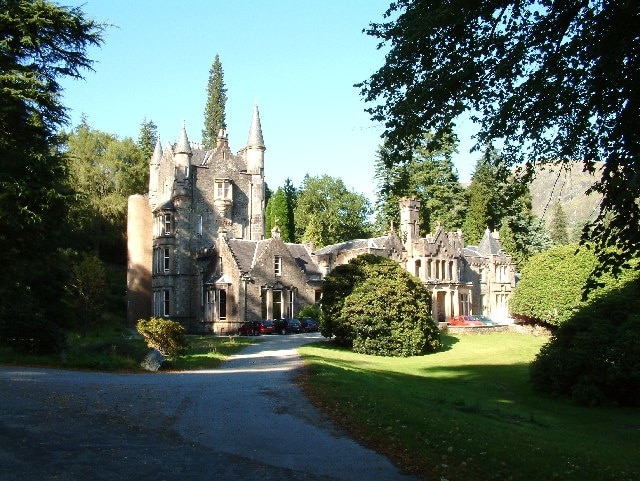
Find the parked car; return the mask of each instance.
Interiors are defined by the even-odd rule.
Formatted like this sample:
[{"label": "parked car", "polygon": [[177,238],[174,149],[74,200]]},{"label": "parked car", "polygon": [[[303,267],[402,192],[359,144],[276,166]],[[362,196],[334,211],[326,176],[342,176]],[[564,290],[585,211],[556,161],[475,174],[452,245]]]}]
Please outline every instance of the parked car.
[{"label": "parked car", "polygon": [[274,321],[275,331],[280,334],[294,333],[298,333],[302,332],[302,327],[300,321],[297,319],[276,319]]},{"label": "parked car", "polygon": [[303,331],[306,332],[317,332],[319,329],[319,323],[313,319],[308,317],[305,317],[300,319],[301,326]]},{"label": "parked car", "polygon": [[453,326],[482,326],[483,324],[482,322],[476,319],[470,315],[458,315],[450,318],[447,323]]},{"label": "parked car", "polygon": [[261,320],[263,321],[259,321],[260,325],[260,333],[263,334],[271,334],[275,333],[275,326],[273,321],[269,320]]},{"label": "parked car", "polygon": [[256,336],[260,334],[260,325],[259,321],[249,321],[251,322],[246,322],[241,325],[238,330],[238,334],[241,335],[252,336]]},{"label": "parked car", "polygon": [[470,317],[472,317],[480,321],[484,325],[496,325],[499,323],[497,323],[488,317],[483,315],[474,315]]}]

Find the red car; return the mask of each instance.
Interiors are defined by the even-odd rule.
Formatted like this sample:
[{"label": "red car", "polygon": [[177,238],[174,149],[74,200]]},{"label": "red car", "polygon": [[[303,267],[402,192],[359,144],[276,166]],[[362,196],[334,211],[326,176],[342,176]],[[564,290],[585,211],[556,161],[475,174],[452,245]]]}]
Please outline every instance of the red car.
[{"label": "red car", "polygon": [[238,330],[238,334],[241,335],[256,336],[262,334],[270,334],[276,331],[275,330],[274,324],[272,321],[265,320],[263,321],[252,321],[243,323]]},{"label": "red car", "polygon": [[470,315],[457,315],[459,316],[454,316],[447,321],[447,323],[453,326],[482,326],[483,324],[482,322],[476,319]]}]

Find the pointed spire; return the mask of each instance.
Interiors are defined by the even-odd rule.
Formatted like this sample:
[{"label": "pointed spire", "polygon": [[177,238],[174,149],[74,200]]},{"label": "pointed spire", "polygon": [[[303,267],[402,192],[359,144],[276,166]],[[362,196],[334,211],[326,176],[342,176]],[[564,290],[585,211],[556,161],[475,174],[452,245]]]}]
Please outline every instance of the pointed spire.
[{"label": "pointed spire", "polygon": [[498,254],[500,250],[500,246],[497,241],[493,236],[491,232],[488,227],[487,227],[479,245],[478,250],[481,254],[486,255],[493,255]]},{"label": "pointed spire", "polygon": [[262,132],[259,114],[258,106],[255,104],[247,145],[247,147],[261,148],[264,149],[265,147]]},{"label": "pointed spire", "polygon": [[175,148],[174,153],[183,153],[190,154],[192,153],[186,131],[185,123],[183,120],[183,126],[181,131],[180,136]]},{"label": "pointed spire", "polygon": [[158,138],[156,142],[155,148],[151,158],[150,165],[159,165],[161,161],[163,153],[159,137]]}]

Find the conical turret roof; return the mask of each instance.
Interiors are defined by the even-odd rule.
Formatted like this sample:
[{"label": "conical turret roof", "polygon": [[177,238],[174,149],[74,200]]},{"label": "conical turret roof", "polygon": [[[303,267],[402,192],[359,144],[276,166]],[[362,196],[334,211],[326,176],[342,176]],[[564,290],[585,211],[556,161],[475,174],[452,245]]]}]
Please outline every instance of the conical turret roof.
[{"label": "conical turret roof", "polygon": [[190,154],[192,153],[186,131],[186,128],[183,122],[182,130],[181,128],[180,136],[175,148],[174,153],[181,153]]},{"label": "conical turret roof", "polygon": [[262,132],[259,113],[258,107],[259,106],[255,105],[248,138],[247,147],[261,148],[265,148]]},{"label": "conical turret roof", "polygon": [[151,165],[159,165],[161,161],[163,153],[159,137],[156,142],[155,148],[150,162]]}]

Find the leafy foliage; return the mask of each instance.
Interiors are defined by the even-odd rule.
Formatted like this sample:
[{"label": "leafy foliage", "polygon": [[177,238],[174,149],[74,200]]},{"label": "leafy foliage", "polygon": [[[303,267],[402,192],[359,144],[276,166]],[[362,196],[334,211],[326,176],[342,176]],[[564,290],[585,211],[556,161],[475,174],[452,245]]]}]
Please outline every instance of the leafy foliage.
[{"label": "leafy foliage", "polygon": [[577,158],[591,172],[598,162],[604,162],[602,175],[590,189],[603,195],[598,217],[583,230],[583,242],[594,243],[599,260],[595,275],[608,270],[617,272],[640,251],[640,183],[637,178],[640,167],[640,100],[638,96],[640,81],[640,22],[634,21],[640,14],[640,2],[625,2],[566,0],[553,1],[533,0],[491,2],[398,0],[392,3],[387,13],[388,22],[370,25],[366,33],[380,40],[379,46],[388,48],[385,65],[359,86],[366,101],[378,101],[369,111],[373,119],[386,124],[385,139],[399,151],[406,149],[406,139],[417,139],[426,128],[434,131],[436,141],[451,133],[460,114],[468,113],[479,126],[476,145],[480,147],[499,139],[503,140],[503,154],[510,165],[525,164],[530,174],[535,163],[573,163]]},{"label": "leafy foliage", "polygon": [[6,323],[15,324],[6,328],[14,330],[24,326],[26,337],[38,318],[57,323],[63,317],[60,302],[65,279],[61,272],[59,248],[64,244],[67,229],[63,221],[72,194],[65,184],[66,160],[59,150],[60,140],[57,135],[60,126],[67,122],[66,110],[61,101],[59,78],[64,77],[80,78],[82,69],[91,69],[92,61],[85,56],[87,46],[101,44],[101,34],[104,26],[86,19],[80,9],[60,7],[49,1],[0,0],[0,261],[3,267],[0,277],[0,295],[4,300],[0,307],[0,327]]},{"label": "leafy foliage", "polygon": [[563,245],[569,243],[569,236],[567,228],[567,217],[560,202],[556,201],[553,207],[552,218],[549,226],[551,239],[554,244],[559,245]]},{"label": "leafy foliage", "polygon": [[268,236],[270,236],[271,230],[276,224],[280,230],[280,235],[284,242],[295,242],[295,233],[294,210],[296,199],[296,190],[292,187],[290,179],[286,179],[284,188],[279,187],[267,203],[265,211],[266,221],[266,231]]},{"label": "leafy foliage", "polygon": [[184,352],[188,345],[185,329],[177,322],[161,318],[153,317],[148,320],[140,319],[135,326],[137,330],[150,348],[155,349],[168,356],[176,356]]},{"label": "leafy foliage", "polygon": [[298,190],[296,205],[294,211],[296,239],[303,242],[312,242],[317,247],[333,244],[352,239],[367,237],[370,233],[368,218],[371,211],[369,201],[364,195],[348,190],[341,179],[328,176],[313,177],[306,175],[301,186]]},{"label": "leafy foliage", "polygon": [[99,316],[103,308],[107,284],[107,275],[103,264],[99,258],[93,254],[83,254],[71,267],[71,276],[67,287],[67,291],[70,296],[73,305],[80,318],[83,335],[86,335],[87,329],[95,323]]},{"label": "leafy foliage", "polygon": [[321,330],[325,338],[334,336],[337,343],[352,347],[355,352],[374,355],[407,357],[437,351],[441,346],[438,329],[431,317],[430,294],[420,280],[410,275],[395,261],[372,255],[362,255],[335,269],[324,279]]},{"label": "leafy foliage", "polygon": [[69,160],[69,184],[76,194],[76,201],[70,210],[69,217],[77,234],[76,247],[80,250],[91,249],[103,255],[110,253],[115,257],[124,252],[124,233],[126,229],[126,218],[127,200],[129,195],[146,191],[148,186],[148,160],[142,148],[129,138],[121,140],[114,135],[93,129],[84,121],[67,136],[67,153]]},{"label": "leafy foliage", "polygon": [[534,386],[537,390],[558,396],[569,397],[582,404],[595,405],[607,403],[640,406],[640,345],[638,341],[640,334],[640,272],[630,271],[624,274],[619,282],[611,282],[606,288],[593,291],[591,301],[584,305],[559,327],[551,339],[541,350],[531,365],[531,378]]},{"label": "leafy foliage", "polygon": [[217,53],[209,73],[209,77],[207,89],[207,101],[204,113],[204,128],[202,132],[202,139],[205,149],[211,149],[215,147],[220,129],[226,129],[226,113],[227,91],[224,80],[224,72],[218,55]]},{"label": "leafy foliage", "polygon": [[377,181],[378,199],[376,207],[378,228],[381,232],[388,231],[391,222],[397,222],[399,218],[399,200],[404,197],[416,198],[421,201],[420,216],[421,222],[420,229],[422,236],[436,231],[436,226],[439,222],[447,229],[453,230],[461,227],[466,203],[464,192],[454,168],[452,160],[456,142],[454,137],[448,137],[436,144],[432,140],[432,135],[423,135],[421,144],[398,153],[385,144],[379,149],[375,167],[375,177]]},{"label": "leafy foliage", "polygon": [[518,318],[541,322],[554,326],[559,326],[572,317],[576,310],[581,306],[583,289],[586,281],[598,261],[592,251],[575,244],[555,247],[532,257],[522,271],[522,277],[517,285],[509,303],[509,307],[511,314]]},{"label": "leafy foliage", "polygon": [[317,321],[321,320],[321,307],[317,304],[313,304],[311,305],[307,305],[300,309],[298,316],[301,317],[309,317]]}]

